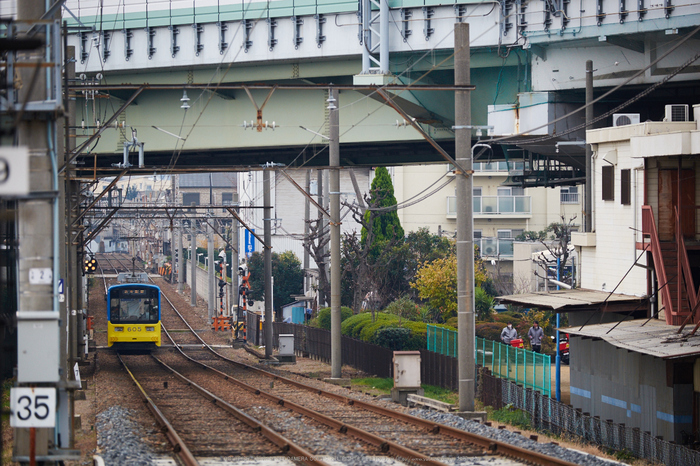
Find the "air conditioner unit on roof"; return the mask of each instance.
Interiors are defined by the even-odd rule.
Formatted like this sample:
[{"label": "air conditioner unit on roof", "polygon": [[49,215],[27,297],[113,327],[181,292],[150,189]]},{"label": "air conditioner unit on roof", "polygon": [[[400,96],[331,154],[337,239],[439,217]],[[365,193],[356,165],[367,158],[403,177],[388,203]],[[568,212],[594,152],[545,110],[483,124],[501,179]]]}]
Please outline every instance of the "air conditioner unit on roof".
[{"label": "air conditioner unit on roof", "polygon": [[685,122],[689,121],[689,105],[685,104],[671,104],[665,106],[665,115],[664,122]]},{"label": "air conditioner unit on roof", "polygon": [[632,124],[636,124],[640,123],[640,114],[635,114],[627,113],[625,114],[613,114],[613,127],[623,126]]}]

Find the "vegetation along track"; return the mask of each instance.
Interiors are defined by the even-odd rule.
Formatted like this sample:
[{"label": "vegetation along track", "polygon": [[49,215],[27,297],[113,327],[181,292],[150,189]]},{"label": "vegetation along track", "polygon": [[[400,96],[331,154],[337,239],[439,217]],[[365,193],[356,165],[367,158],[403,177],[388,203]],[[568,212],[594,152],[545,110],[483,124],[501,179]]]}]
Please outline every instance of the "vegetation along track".
[{"label": "vegetation along track", "polygon": [[[437,458],[499,456],[532,464],[562,465],[571,463],[460,430],[442,425],[369,403],[322,390],[228,358],[217,352],[197,335],[201,347],[208,351],[185,351],[175,344],[180,353],[190,361],[199,364],[197,370],[174,354],[166,355],[169,364],[178,368],[203,384],[213,383],[211,378],[200,370],[204,368],[211,374],[215,374],[227,384],[235,384],[237,389],[225,388],[224,393],[248,393],[253,395],[257,401],[246,401],[243,406],[259,404],[264,400],[276,406],[286,408],[324,425],[337,432],[357,438],[385,453],[406,460],[422,464],[443,464]],[[191,329],[177,310],[163,293],[164,298],[187,326]],[[171,337],[165,329],[166,336]]]}]

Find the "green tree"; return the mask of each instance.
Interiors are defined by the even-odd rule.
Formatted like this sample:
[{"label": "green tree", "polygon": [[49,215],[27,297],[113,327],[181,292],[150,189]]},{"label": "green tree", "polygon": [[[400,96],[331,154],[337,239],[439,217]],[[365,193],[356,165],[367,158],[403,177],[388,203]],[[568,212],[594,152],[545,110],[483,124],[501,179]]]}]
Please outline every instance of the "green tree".
[{"label": "green tree", "polygon": [[[281,253],[272,252],[272,276],[274,277],[273,298],[275,311],[279,310],[282,306],[290,303],[294,301],[293,295],[300,295],[303,291],[303,271],[301,267],[301,263],[294,253],[290,251],[286,251]],[[248,266],[250,273],[250,284],[251,288],[250,295],[253,300],[260,300],[264,299],[264,254],[255,251],[251,256],[248,262]]]},{"label": "green tree", "polygon": [[[378,167],[375,171],[375,176],[371,185],[371,193],[369,204],[371,207],[364,214],[366,225],[363,225],[361,233],[361,242],[364,244],[368,242],[373,243],[369,246],[373,249],[380,249],[385,241],[404,237],[404,231],[400,223],[396,209],[397,201],[394,195],[394,190],[392,181],[388,171],[385,167]],[[368,224],[372,225],[371,232],[373,237],[370,241]],[[371,210],[380,214],[375,216],[370,215]]]},{"label": "green tree", "polygon": [[[440,311],[441,320],[444,321],[456,315],[457,309],[457,261],[456,254],[450,254],[449,256],[424,263],[418,269],[415,280],[411,284],[418,292],[420,298],[426,300],[431,307]],[[475,286],[478,287],[488,279],[483,262],[480,258],[477,251],[475,251],[474,276]]]}]

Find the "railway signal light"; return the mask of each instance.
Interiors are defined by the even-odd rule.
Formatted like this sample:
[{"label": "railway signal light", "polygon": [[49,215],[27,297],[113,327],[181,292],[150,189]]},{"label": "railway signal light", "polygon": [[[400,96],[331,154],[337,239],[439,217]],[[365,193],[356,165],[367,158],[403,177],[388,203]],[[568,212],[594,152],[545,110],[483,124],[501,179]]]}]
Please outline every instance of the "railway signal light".
[{"label": "railway signal light", "polygon": [[84,272],[87,274],[92,274],[96,272],[97,268],[97,262],[95,258],[90,258],[92,259],[85,259],[84,264]]}]

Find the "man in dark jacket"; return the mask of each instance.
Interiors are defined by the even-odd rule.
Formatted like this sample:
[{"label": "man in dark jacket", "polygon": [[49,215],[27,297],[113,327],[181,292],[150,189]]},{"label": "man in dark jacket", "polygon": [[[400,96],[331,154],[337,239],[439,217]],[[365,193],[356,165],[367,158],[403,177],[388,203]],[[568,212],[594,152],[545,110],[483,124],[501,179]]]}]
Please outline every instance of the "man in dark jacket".
[{"label": "man in dark jacket", "polygon": [[528,334],[533,352],[540,353],[541,349],[541,345],[542,339],[544,335],[542,328],[540,328],[538,323],[539,322],[535,321],[533,327],[529,328]]}]

